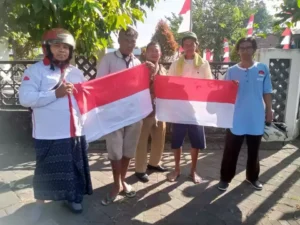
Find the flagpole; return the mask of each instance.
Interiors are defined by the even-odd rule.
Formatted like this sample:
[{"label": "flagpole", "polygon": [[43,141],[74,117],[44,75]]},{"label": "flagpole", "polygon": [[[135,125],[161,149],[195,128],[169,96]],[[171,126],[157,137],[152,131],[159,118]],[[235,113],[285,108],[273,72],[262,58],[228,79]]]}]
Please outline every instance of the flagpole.
[{"label": "flagpole", "polygon": [[192,14],[193,2],[194,1],[190,0],[190,32],[192,32],[193,25],[192,22]]}]

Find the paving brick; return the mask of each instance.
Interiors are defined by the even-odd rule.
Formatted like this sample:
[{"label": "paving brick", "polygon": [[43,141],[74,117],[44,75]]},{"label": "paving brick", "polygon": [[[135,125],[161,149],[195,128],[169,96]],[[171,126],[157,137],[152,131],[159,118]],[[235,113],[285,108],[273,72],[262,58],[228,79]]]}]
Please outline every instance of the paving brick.
[{"label": "paving brick", "polygon": [[0,210],[0,218],[7,216],[7,212],[6,214],[5,210]]},{"label": "paving brick", "polygon": [[[258,192],[253,190],[250,185],[245,183],[245,165],[247,158],[247,153],[245,147],[241,152],[237,167],[237,173],[227,192],[222,193],[216,188],[220,174],[220,167],[223,151],[223,143],[208,143],[208,149],[199,153],[198,173],[203,177],[208,179],[207,183],[195,185],[186,178],[189,173],[191,160],[189,152],[190,144],[185,144],[182,156],[182,175],[177,182],[171,183],[166,181],[166,173],[151,173],[149,182],[145,184],[138,182],[133,175],[134,171],[134,159],[131,163],[128,176],[132,176],[129,180],[137,191],[137,196],[134,200],[120,197],[118,202],[106,207],[101,205],[101,200],[111,188],[112,178],[111,168],[105,151],[91,148],[89,156],[92,171],[91,175],[95,191],[93,196],[86,197],[84,203],[84,212],[80,215],[74,215],[63,209],[56,203],[51,205],[43,219],[44,225],[64,224],[85,225],[117,225],[148,225],[153,224],[160,225],[199,224],[204,225],[211,224],[215,225],[246,224],[268,224],[277,225],[298,224],[296,220],[283,222],[284,214],[296,212],[296,208],[300,203],[299,189],[300,183],[295,179],[288,184],[284,181],[298,169],[298,159],[300,155],[293,144],[285,145],[283,150],[273,149],[274,145],[265,146],[266,150],[261,150],[262,163],[261,170],[261,179],[264,184],[264,189]],[[6,210],[12,218],[21,209],[26,208],[34,200],[31,187],[17,187],[18,184],[26,184],[33,172],[34,166],[31,160],[35,157],[29,148],[26,154],[16,154],[22,150],[20,146],[14,148],[14,154],[4,154],[9,162],[6,171],[0,171],[0,180],[7,182],[6,186],[0,186],[0,224],[2,225],[1,215],[6,216]],[[174,169],[174,159],[168,143],[161,163]],[[290,186],[288,191],[278,189],[281,185]],[[296,158],[287,160],[293,153]],[[27,170],[20,170],[21,166]],[[21,161],[18,157],[23,157]]]},{"label": "paving brick", "polygon": [[279,220],[279,223],[282,225],[291,225],[285,220]]},{"label": "paving brick", "polygon": [[291,225],[300,225],[296,222],[298,221],[292,220],[287,220],[287,222]]},{"label": "paving brick", "polygon": [[281,223],[280,222],[275,220],[272,220],[270,221],[272,225],[281,225]]},{"label": "paving brick", "polygon": [[0,209],[4,209],[9,206],[14,205],[20,202],[20,200],[15,193],[9,190],[8,190],[5,192],[0,193]]}]

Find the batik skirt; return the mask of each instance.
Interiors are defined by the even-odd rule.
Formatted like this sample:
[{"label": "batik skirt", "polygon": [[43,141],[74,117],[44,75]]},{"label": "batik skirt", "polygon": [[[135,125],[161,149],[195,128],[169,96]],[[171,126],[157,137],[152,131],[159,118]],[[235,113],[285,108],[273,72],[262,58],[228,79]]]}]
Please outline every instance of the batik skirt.
[{"label": "batik skirt", "polygon": [[78,137],[55,140],[35,140],[36,160],[36,167],[33,180],[34,195],[35,199],[42,200],[55,200],[53,201],[66,200],[72,202],[81,203],[85,194],[92,195],[92,187],[87,153],[88,145],[84,136]]}]

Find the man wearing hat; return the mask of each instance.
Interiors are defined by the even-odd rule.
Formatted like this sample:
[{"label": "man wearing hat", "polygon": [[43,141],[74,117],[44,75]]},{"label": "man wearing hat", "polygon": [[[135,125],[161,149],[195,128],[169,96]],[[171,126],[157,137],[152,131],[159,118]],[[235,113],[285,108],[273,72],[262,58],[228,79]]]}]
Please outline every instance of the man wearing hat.
[{"label": "man wearing hat", "polygon": [[[180,159],[182,150],[182,146],[187,132],[188,134],[191,145],[191,157],[192,161],[190,174],[189,176],[194,183],[201,183],[201,178],[197,175],[196,170],[199,149],[206,149],[206,143],[205,138],[204,127],[198,125],[182,124],[172,124],[172,136],[171,145],[174,152],[175,162],[175,170],[168,174],[168,181],[175,181],[179,176],[181,172],[180,169]],[[199,45],[197,37],[195,33],[191,32],[187,32],[182,39],[182,46],[184,53],[179,59],[173,62],[169,70],[168,75],[173,76],[187,77],[203,79],[213,79],[209,63],[200,56],[196,51]]]}]

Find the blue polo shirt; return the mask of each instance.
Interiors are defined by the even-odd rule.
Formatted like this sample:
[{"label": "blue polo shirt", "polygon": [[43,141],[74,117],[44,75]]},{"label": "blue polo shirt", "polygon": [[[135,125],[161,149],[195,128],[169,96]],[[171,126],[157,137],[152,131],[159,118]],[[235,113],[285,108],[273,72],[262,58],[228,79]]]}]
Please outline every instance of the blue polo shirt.
[{"label": "blue polo shirt", "polygon": [[242,68],[237,64],[229,68],[225,76],[225,80],[235,80],[239,81],[239,85],[237,97],[236,101],[233,122],[233,126],[231,132],[236,135],[261,135],[264,133],[265,119],[265,110],[263,98],[263,95],[267,93],[272,93],[272,86],[268,67],[264,64],[259,62],[255,62],[253,66],[247,69]]}]

